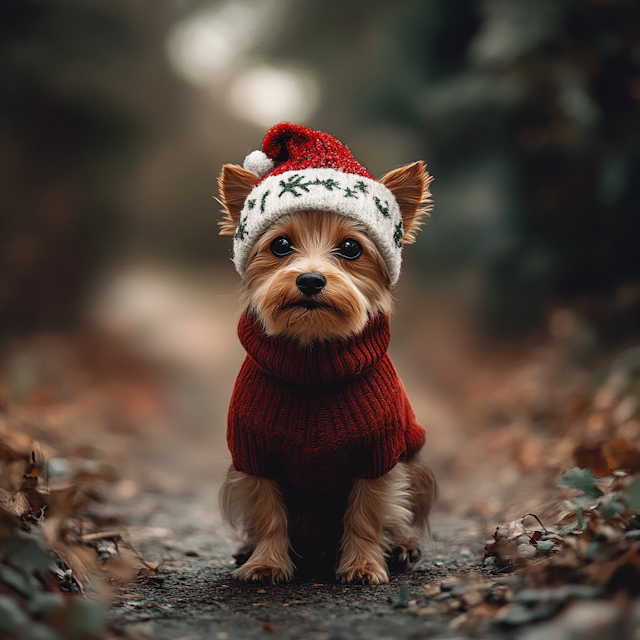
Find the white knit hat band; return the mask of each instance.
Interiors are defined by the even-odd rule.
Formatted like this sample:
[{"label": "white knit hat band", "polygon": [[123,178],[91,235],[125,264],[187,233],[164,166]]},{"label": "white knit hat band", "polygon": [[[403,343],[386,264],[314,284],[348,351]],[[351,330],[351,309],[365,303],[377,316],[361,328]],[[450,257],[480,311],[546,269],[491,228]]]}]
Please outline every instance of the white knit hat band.
[{"label": "white knit hat band", "polygon": [[233,260],[237,271],[244,277],[246,263],[252,247],[262,234],[282,216],[296,212],[317,210],[332,212],[349,217],[363,224],[381,253],[387,267],[392,286],[399,278],[402,256],[402,241],[403,233],[401,213],[393,194],[381,183],[371,179],[333,169],[321,168],[286,172],[266,178],[255,187],[246,199],[234,237]]}]

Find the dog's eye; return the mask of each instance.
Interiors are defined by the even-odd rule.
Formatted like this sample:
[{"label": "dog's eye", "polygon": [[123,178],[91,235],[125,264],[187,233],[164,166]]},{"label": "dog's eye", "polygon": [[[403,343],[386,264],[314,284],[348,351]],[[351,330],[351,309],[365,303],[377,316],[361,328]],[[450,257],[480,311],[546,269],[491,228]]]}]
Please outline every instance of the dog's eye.
[{"label": "dog's eye", "polygon": [[362,248],[360,244],[355,239],[348,238],[341,243],[338,248],[338,252],[340,256],[349,260],[354,260],[360,257],[362,253]]},{"label": "dog's eye", "polygon": [[281,236],[272,241],[270,248],[273,254],[278,257],[284,257],[290,254],[293,248],[290,240],[284,236]]}]

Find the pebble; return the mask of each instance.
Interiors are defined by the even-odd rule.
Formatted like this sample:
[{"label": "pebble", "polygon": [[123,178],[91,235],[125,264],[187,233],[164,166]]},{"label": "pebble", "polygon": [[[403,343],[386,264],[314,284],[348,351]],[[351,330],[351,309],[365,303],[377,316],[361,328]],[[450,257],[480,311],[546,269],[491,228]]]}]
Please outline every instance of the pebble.
[{"label": "pebble", "polygon": [[72,470],[70,464],[67,459],[61,458],[52,458],[45,463],[46,465],[48,474],[52,477],[63,476],[67,474]]},{"label": "pebble", "polygon": [[523,558],[532,558],[536,556],[537,550],[532,545],[528,544],[521,544],[518,546],[517,553],[518,557]]}]

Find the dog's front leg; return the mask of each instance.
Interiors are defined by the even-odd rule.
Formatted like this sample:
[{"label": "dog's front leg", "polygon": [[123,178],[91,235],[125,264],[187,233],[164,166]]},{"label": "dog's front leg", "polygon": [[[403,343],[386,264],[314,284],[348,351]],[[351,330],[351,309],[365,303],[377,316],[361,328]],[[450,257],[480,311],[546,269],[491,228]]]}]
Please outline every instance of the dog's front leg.
[{"label": "dog's front leg", "polygon": [[385,477],[372,480],[357,478],[350,493],[343,522],[344,528],[340,548],[341,553],[339,565],[335,575],[344,582],[365,581],[372,584],[388,583],[388,574],[381,544],[384,520],[384,509],[381,503],[384,493]]},{"label": "dog's front leg", "polygon": [[250,557],[246,563],[233,572],[233,577],[243,581],[264,580],[274,583],[289,580],[293,577],[294,567],[289,555],[288,517],[279,486],[275,480],[262,478],[236,471],[230,470],[221,495],[221,504],[223,512],[232,523],[236,523],[240,520],[246,532],[246,549],[253,549]]},{"label": "dog's front leg", "polygon": [[388,574],[385,555],[391,543],[384,530],[397,526],[405,527],[411,520],[409,478],[405,464],[401,463],[388,473],[376,479],[356,479],[350,494],[344,518],[344,529],[340,547],[341,555],[336,575],[344,582],[365,581],[371,584],[378,584],[388,582]]}]

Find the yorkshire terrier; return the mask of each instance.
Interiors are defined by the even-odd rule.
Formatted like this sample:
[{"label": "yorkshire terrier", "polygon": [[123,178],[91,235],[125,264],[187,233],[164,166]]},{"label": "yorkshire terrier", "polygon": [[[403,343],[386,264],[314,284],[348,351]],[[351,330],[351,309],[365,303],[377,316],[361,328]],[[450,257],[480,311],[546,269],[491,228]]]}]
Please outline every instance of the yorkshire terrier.
[{"label": "yorkshire terrier", "polygon": [[435,479],[418,454],[424,443],[424,429],[418,425],[401,382],[387,354],[393,300],[391,290],[399,276],[403,244],[412,243],[430,206],[430,177],[421,161],[393,170],[377,182],[335,137],[285,122],[268,130],[261,150],[248,155],[243,167],[226,164],[218,180],[224,216],[220,234],[234,237],[233,261],[242,278],[242,314],[238,335],[248,354],[239,374],[230,405],[227,438],[233,462],[220,493],[223,516],[242,533],[243,543],[236,556],[235,579],[277,582],[292,579],[295,569],[328,564],[342,582],[361,581],[376,584],[388,582],[389,566],[415,564],[421,556],[417,535],[428,528],[428,515],[436,493]]}]

